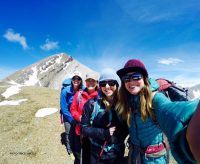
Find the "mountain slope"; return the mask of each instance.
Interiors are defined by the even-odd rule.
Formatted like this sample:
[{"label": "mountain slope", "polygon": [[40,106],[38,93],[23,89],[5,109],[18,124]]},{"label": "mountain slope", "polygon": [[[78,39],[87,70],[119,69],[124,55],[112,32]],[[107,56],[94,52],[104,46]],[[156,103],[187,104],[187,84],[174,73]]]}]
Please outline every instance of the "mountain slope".
[{"label": "mountain slope", "polygon": [[188,89],[188,93],[191,99],[200,99],[200,84],[199,84],[197,85],[196,85]]},{"label": "mountain slope", "polygon": [[52,56],[46,58],[40,61],[25,68],[14,73],[3,80],[4,81],[10,81],[12,80],[19,84],[25,85],[28,86],[40,86],[47,87],[55,89],[59,89],[61,86],[62,81],[66,78],[71,76],[71,74],[75,71],[80,71],[82,75],[84,80],[86,73],[91,72],[92,70],[71,57],[63,53],[59,53],[61,54],[56,54]]}]

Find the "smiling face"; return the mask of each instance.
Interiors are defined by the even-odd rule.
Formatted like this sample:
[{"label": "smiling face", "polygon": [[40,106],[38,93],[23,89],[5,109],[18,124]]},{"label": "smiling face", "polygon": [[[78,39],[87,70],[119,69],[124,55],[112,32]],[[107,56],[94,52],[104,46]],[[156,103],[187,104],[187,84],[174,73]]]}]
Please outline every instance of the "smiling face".
[{"label": "smiling face", "polygon": [[[145,85],[144,82],[142,75],[140,78],[134,78],[134,74],[138,74],[139,73],[131,72],[125,75],[125,76],[129,77],[124,81],[126,90],[131,94],[133,95],[137,95],[141,90],[144,86]],[[130,80],[127,80],[128,79]]]},{"label": "smiling face", "polygon": [[109,98],[109,97],[113,96],[113,95],[115,92],[117,88],[116,81],[112,80],[107,80],[109,81],[103,81],[99,83],[99,85],[101,89],[101,90],[105,95],[105,96]]},{"label": "smiling face", "polygon": [[74,88],[77,89],[81,83],[82,81],[82,79],[78,76],[74,76],[72,79],[72,83]]},{"label": "smiling face", "polygon": [[86,80],[86,86],[89,92],[94,91],[95,91],[95,89],[97,86],[97,81],[93,79],[90,79],[90,78]]}]

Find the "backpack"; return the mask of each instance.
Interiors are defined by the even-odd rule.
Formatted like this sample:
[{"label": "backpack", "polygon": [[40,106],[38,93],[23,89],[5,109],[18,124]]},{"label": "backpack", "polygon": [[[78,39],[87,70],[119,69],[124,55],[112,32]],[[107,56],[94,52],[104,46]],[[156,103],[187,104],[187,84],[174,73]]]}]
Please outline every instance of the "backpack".
[{"label": "backpack", "polygon": [[63,80],[62,84],[62,88],[64,88],[70,85],[71,85],[71,78],[65,78],[67,79]]},{"label": "backpack", "polygon": [[188,93],[188,89],[177,86],[176,83],[173,82],[163,78],[158,78],[160,79],[156,79],[156,80],[159,85],[159,89],[157,90],[163,93],[163,94],[169,98],[170,98],[171,101],[187,101],[189,100]]}]

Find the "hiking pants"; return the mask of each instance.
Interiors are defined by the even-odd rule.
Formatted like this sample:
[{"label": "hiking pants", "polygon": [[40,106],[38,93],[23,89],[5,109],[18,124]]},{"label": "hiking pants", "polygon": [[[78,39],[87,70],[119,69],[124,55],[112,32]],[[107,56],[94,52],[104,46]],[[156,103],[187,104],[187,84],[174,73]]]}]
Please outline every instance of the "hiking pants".
[{"label": "hiking pants", "polygon": [[[80,164],[80,161],[82,157],[82,159],[82,164],[90,164],[90,142],[88,138],[83,138],[81,142],[80,137],[80,135],[76,135],[76,134],[72,137],[74,137],[74,141],[72,146],[72,150],[75,158],[74,164]],[[82,156],[81,155],[81,148],[82,150]]]},{"label": "hiking pants", "polygon": [[76,136],[75,129],[74,127],[73,139],[72,148],[71,146],[72,150],[72,151],[74,155],[75,159],[74,164],[80,164],[80,160],[81,156],[80,157],[81,153],[81,148],[80,137],[81,136],[77,135]]},{"label": "hiking pants", "polygon": [[65,131],[66,137],[66,145],[68,154],[71,154],[72,152],[72,147],[71,149],[73,142],[73,133],[74,129],[69,122],[64,122]]},{"label": "hiking pants", "polygon": [[81,163],[86,164],[90,164],[90,153],[91,155],[90,150],[90,142],[89,138],[85,137],[83,137],[81,143],[83,144],[81,145],[82,151],[82,160],[83,162]]}]

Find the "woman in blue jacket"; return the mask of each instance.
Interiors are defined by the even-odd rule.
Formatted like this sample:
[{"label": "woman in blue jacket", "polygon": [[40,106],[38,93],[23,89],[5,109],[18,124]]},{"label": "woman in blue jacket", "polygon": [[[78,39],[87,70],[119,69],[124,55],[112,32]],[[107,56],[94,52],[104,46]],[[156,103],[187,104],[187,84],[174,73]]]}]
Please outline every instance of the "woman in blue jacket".
[{"label": "woman in blue jacket", "polygon": [[[66,138],[66,145],[68,154],[73,156],[72,153],[73,152],[75,152],[71,149],[73,149],[73,145],[75,145],[73,142],[73,137],[75,134],[75,125],[76,123],[72,116],[70,112],[70,108],[73,100],[74,94],[75,96],[76,91],[82,90],[83,88],[82,82],[82,78],[81,73],[76,71],[77,72],[74,72],[72,76],[71,85],[69,85],[65,87],[63,86],[62,90],[61,88],[60,98],[60,102],[61,114],[63,118],[65,130]],[[75,162],[76,164],[76,161]]]},{"label": "woman in blue jacket", "polygon": [[119,91],[118,112],[126,119],[129,126],[129,131],[131,142],[133,149],[132,156],[132,163],[138,163],[136,162],[147,163],[161,163],[159,164],[167,163],[166,154],[167,154],[167,150],[165,146],[163,132],[165,133],[168,139],[170,145],[171,151],[174,157],[178,163],[190,163],[195,162],[191,154],[186,137],[186,131],[188,123],[197,107],[199,101],[183,102],[172,102],[160,92],[155,92],[158,88],[158,84],[153,80],[148,77],[148,73],[146,69],[144,64],[139,60],[132,59],[127,62],[123,68],[117,71],[117,73],[121,80],[121,87]]}]

